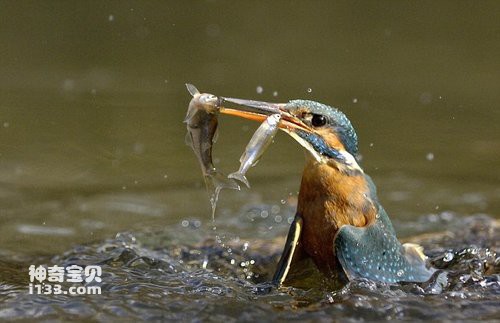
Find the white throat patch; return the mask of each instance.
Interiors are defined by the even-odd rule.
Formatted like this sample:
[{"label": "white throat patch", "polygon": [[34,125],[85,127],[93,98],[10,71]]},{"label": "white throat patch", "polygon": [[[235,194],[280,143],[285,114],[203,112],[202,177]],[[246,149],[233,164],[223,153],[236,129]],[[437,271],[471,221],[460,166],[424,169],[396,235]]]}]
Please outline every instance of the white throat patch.
[{"label": "white throat patch", "polygon": [[[309,143],[294,132],[287,129],[280,129],[287,133],[293,138],[310,153],[315,160],[319,163],[328,163],[331,159],[324,156],[320,154],[316,151],[313,148]],[[337,151],[340,153],[346,162],[344,165],[344,163],[336,162],[336,166],[343,171],[358,171],[364,173],[354,157],[348,152],[344,150]]]}]

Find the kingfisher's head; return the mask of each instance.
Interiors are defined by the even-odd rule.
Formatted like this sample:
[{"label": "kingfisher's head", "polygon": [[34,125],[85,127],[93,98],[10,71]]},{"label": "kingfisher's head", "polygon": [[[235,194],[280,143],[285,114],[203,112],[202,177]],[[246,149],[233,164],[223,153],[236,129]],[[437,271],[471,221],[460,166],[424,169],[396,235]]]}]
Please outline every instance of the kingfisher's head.
[{"label": "kingfisher's head", "polygon": [[[271,103],[256,101],[227,98],[221,98],[222,105],[221,112],[259,121],[264,120],[269,114],[280,113],[282,121],[279,127],[291,136],[307,150],[316,162],[325,163],[343,172],[352,172],[359,173],[363,172],[358,163],[358,142],[356,133],[349,119],[338,109],[318,102],[307,100],[292,100],[287,103]],[[236,103],[239,108],[227,108],[224,103]]]}]

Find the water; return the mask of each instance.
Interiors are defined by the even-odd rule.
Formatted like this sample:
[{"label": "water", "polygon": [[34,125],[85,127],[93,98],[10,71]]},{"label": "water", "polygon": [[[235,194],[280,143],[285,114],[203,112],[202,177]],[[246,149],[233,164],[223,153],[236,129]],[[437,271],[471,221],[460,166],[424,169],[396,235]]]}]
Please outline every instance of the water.
[{"label": "water", "polygon": [[[28,295],[25,287],[26,273],[19,269],[28,267],[28,260],[2,261],[0,265],[5,281],[2,285],[4,309],[0,313],[3,318],[15,317],[53,319],[67,319],[71,318],[109,320],[120,318],[147,320],[151,319],[186,320],[199,319],[212,321],[229,320],[323,319],[334,317],[340,319],[492,319],[497,316],[500,291],[500,265],[497,253],[500,224],[487,216],[463,217],[457,222],[444,221],[441,226],[449,230],[447,234],[436,234],[431,238],[412,240],[423,243],[435,266],[441,269],[429,282],[420,284],[409,283],[397,285],[378,284],[367,280],[357,280],[335,290],[327,288],[318,281],[299,288],[284,288],[277,290],[267,283],[279,255],[278,245],[282,240],[241,239],[240,237],[224,238],[224,244],[218,244],[210,238],[210,232],[199,227],[191,220],[187,226],[179,225],[156,231],[127,232],[119,233],[115,238],[79,246],[59,255],[48,257],[37,257],[39,264],[81,265],[98,264],[103,268],[102,296],[63,296]],[[274,222],[269,218],[252,221],[244,211],[239,218],[242,223],[250,222],[264,230]],[[198,240],[194,245],[185,241]]]},{"label": "water", "polygon": [[[185,5],[181,3],[114,3],[88,2],[84,4],[3,3],[0,12],[0,39],[5,46],[0,57],[0,318],[77,319],[111,320],[118,319],[292,320],[458,319],[497,319],[499,298],[498,222],[500,218],[498,103],[499,66],[498,3],[445,2],[416,4],[412,2],[337,4],[252,5],[212,2]],[[257,166],[247,173],[253,189],[239,192],[222,191],[214,224],[197,160],[184,142],[185,126],[182,122],[190,97],[183,86],[187,81],[197,85],[201,90],[227,96],[272,101],[298,98],[313,99],[339,107],[348,115],[358,132],[363,169],[374,178],[381,200],[402,240],[420,243],[442,274],[425,284],[383,285],[361,280],[342,286],[324,286],[320,276],[311,269],[313,278],[296,288],[270,289],[267,284],[276,265],[295,208],[304,155],[301,148],[282,132]],[[100,264],[103,269],[102,296],[28,295],[28,265],[75,265]],[[219,139],[215,148],[216,166],[227,173],[238,169],[238,159],[258,124],[227,117],[221,119]]]}]

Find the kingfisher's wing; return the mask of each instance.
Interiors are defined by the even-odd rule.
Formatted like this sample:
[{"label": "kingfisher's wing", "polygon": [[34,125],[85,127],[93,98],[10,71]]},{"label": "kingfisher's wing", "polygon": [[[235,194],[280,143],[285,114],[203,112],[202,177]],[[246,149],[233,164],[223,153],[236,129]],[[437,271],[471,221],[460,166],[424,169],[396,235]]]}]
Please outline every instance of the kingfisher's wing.
[{"label": "kingfisher's wing", "polygon": [[287,238],[283,252],[272,280],[273,284],[279,286],[284,282],[289,271],[292,260],[297,250],[297,246],[299,241],[302,228],[302,219],[300,215],[296,215],[291,225]]},{"label": "kingfisher's wing", "polygon": [[342,226],[338,233],[334,241],[334,248],[337,257],[349,279],[360,278],[362,277],[377,281],[389,283],[394,283],[403,281],[410,282],[423,282],[428,280],[436,270],[426,265],[426,258],[420,246],[411,244],[402,245],[396,237],[391,227],[387,226],[385,218],[387,214],[383,214],[372,224],[365,227],[357,227],[349,225]]}]

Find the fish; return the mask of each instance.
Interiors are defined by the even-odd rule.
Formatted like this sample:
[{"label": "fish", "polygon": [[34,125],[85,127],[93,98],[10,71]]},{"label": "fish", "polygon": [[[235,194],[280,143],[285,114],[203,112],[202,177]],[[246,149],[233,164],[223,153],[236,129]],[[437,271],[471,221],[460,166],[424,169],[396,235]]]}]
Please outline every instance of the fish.
[{"label": "fish", "polygon": [[239,170],[228,175],[228,178],[235,179],[245,184],[250,189],[250,185],[245,175],[250,168],[256,165],[265,151],[271,143],[279,128],[278,126],[281,120],[281,114],[271,114],[259,127],[250,140],[244,152],[240,158],[240,166]]},{"label": "fish", "polygon": [[220,191],[224,188],[240,190],[240,187],[235,180],[227,177],[221,172],[214,167],[212,159],[212,147],[216,140],[216,136],[218,123],[218,116],[219,112],[218,108],[219,98],[214,95],[206,93],[200,93],[194,85],[190,84],[186,84],[187,89],[192,96],[184,122],[187,124],[186,144],[192,148],[199,162],[209,196],[212,209],[212,219],[214,219],[216,207]]}]

